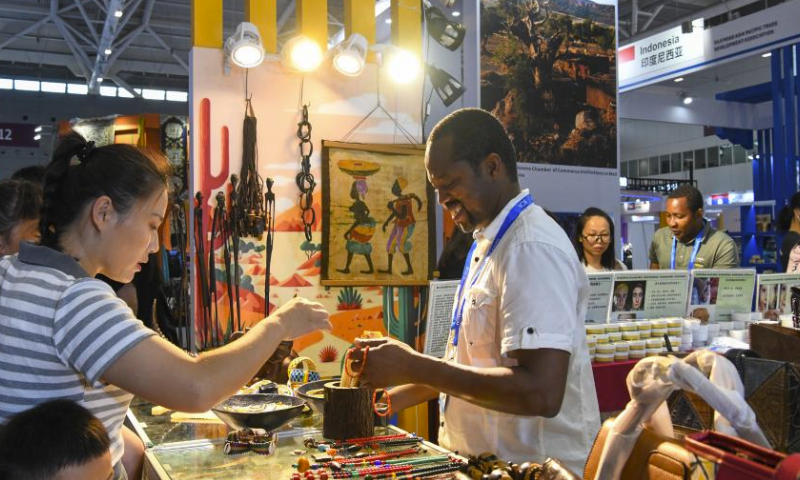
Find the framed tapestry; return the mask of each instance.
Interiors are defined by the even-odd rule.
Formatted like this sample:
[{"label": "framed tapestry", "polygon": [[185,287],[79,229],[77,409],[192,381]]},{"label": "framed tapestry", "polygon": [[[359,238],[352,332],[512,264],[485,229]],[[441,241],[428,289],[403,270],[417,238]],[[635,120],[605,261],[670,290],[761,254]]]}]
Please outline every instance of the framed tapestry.
[{"label": "framed tapestry", "polygon": [[357,144],[323,141],[322,160],[323,203],[322,208],[322,263],[321,284],[331,286],[358,285],[427,285],[435,265],[435,221],[433,189],[428,182],[424,162],[424,145],[399,145]]}]

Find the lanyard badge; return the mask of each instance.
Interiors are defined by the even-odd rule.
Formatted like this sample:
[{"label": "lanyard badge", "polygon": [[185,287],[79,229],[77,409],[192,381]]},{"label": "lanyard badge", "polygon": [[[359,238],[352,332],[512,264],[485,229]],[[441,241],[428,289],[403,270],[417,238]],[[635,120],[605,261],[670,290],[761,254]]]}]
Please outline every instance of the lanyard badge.
[{"label": "lanyard badge", "polygon": [[[518,201],[507,215],[502,224],[488,251],[479,264],[473,277],[470,287],[474,286],[482,271],[488,258],[493,252],[509,228],[522,212],[529,206],[533,204],[533,198],[529,195],[525,195],[522,199]],[[476,249],[477,242],[473,242],[466,260],[459,285],[456,294],[456,302],[458,302],[458,306],[454,311],[451,327],[453,338],[452,342],[453,346],[457,346],[461,323],[462,323],[464,307],[467,300],[461,297],[464,293],[464,289],[470,270],[470,261]]]},{"label": "lanyard badge", "polygon": [[[695,240],[692,253],[687,266],[689,271],[693,270],[695,263],[696,257],[698,253],[703,240],[706,228],[706,223],[704,220],[703,226],[701,230]],[[676,260],[677,239],[673,234],[672,244],[670,266],[670,270],[675,270]]]}]

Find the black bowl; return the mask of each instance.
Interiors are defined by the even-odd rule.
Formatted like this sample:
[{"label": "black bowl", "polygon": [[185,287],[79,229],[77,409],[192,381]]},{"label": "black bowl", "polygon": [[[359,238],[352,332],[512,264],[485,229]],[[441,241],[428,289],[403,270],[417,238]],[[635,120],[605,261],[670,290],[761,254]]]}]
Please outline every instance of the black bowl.
[{"label": "black bowl", "polygon": [[[259,428],[272,431],[282,426],[305,411],[307,405],[304,400],[293,396],[272,394],[242,394],[233,396],[212,408],[213,412],[230,427],[235,429],[250,428]],[[262,411],[261,407],[277,403],[282,404],[281,408],[271,411]]]},{"label": "black bowl", "polygon": [[340,377],[334,377],[336,378],[315,381],[304,384],[294,389],[296,395],[306,401],[313,411],[318,414],[324,414],[324,395],[322,398],[309,396],[308,392],[312,390],[323,389],[325,384],[332,381],[338,381]]}]

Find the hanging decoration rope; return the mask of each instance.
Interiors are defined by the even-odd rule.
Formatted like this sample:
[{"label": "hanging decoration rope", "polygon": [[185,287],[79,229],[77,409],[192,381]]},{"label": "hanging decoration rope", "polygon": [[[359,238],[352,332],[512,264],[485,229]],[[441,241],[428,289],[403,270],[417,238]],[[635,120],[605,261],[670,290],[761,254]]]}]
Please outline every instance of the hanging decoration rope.
[{"label": "hanging decoration rope", "polygon": [[302,121],[298,123],[297,136],[300,140],[301,169],[296,178],[296,183],[300,191],[299,205],[301,210],[301,218],[304,228],[305,238],[309,243],[312,239],[312,232],[313,226],[316,221],[316,216],[313,204],[313,193],[316,185],[314,177],[311,171],[311,156],[313,153],[313,145],[311,141],[312,126],[308,118],[308,103],[302,106]]},{"label": "hanging decoration rope", "polygon": [[266,210],[266,251],[265,294],[265,307],[264,315],[268,316],[270,312],[270,285],[272,257],[274,246],[275,225],[276,215],[276,199],[275,194],[272,190],[274,183],[273,178],[266,178],[266,185],[267,191],[264,195]]},{"label": "hanging decoration rope", "polygon": [[259,238],[263,235],[265,227],[265,221],[263,181],[258,173],[257,156],[257,122],[250,99],[247,98],[245,116],[243,123],[243,142],[242,165],[240,173],[240,181],[236,195],[236,204],[231,206],[234,210],[230,216],[236,221],[232,226],[237,238],[243,236],[250,236]]}]

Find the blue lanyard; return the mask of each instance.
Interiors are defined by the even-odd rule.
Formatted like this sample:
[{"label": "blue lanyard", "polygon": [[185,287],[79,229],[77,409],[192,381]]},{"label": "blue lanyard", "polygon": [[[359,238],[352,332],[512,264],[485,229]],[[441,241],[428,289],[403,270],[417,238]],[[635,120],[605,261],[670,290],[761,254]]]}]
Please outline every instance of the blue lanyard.
[{"label": "blue lanyard", "polygon": [[[696,257],[703,239],[706,225],[705,220],[704,223],[699,234],[695,239],[695,243],[693,249],[689,262],[687,266],[689,271],[693,270],[695,263]],[[677,242],[677,238],[673,235],[671,255],[670,266],[670,270],[675,270]]]},{"label": "blue lanyard", "polygon": [[[529,206],[533,204],[533,198],[529,194],[518,201],[507,215],[503,222],[488,251],[481,260],[469,288],[473,286],[479,277],[487,259],[493,252],[509,228],[522,212]],[[452,345],[457,346],[461,323],[466,299],[461,298],[470,269],[470,263],[478,242],[473,242],[467,257],[458,289],[455,298],[460,302],[458,310],[454,311],[451,327],[454,333]]]}]

